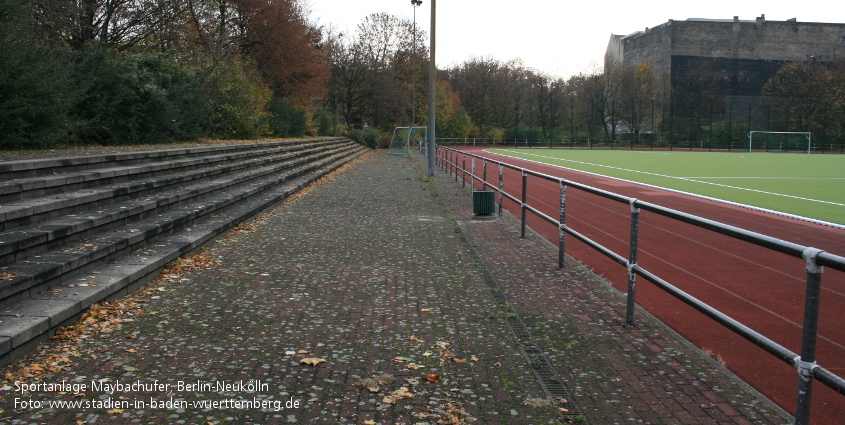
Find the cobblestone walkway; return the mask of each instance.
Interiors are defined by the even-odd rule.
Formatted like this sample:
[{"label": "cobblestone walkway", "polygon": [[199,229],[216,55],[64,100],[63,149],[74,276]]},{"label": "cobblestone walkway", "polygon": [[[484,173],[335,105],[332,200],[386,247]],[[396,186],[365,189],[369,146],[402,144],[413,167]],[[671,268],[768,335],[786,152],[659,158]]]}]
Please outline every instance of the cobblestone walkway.
[{"label": "cobblestone walkway", "polygon": [[[216,241],[205,252],[220,264],[182,276],[179,282],[148,286],[141,313],[115,331],[84,338],[67,353],[73,365],[38,381],[47,384],[77,384],[77,389],[40,387],[24,393],[8,380],[0,393],[0,424],[186,423],[424,424],[691,423],[787,423],[789,418],[724,373],[723,369],[645,315],[635,329],[623,328],[624,299],[581,267],[556,270],[554,249],[534,235],[521,240],[513,218],[482,222],[471,219],[470,191],[441,173],[427,179],[415,159],[388,156],[380,150],[365,156],[300,198],[281,204],[248,230]],[[84,407],[50,406],[51,401],[89,403]]]}]

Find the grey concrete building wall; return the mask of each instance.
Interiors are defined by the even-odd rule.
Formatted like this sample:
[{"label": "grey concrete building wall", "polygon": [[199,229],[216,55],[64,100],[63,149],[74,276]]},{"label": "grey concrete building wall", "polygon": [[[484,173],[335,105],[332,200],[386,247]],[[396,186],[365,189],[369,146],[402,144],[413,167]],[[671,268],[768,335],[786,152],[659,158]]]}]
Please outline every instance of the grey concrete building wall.
[{"label": "grey concrete building wall", "polygon": [[622,35],[611,34],[604,58],[604,65],[606,69],[611,63],[622,63],[624,59],[624,44]]},{"label": "grey concrete building wall", "polygon": [[830,61],[845,57],[845,24],[810,23],[781,21],[722,21],[688,20],[686,21],[672,21],[672,55],[695,56],[718,58],[750,59],[784,61],[804,61],[811,60]]},{"label": "grey concrete building wall", "polygon": [[718,20],[706,19],[671,20],[659,26],[625,36],[611,36],[605,60],[613,60],[626,66],[644,62],[651,63],[657,75],[669,75],[673,89],[673,103],[681,114],[699,106],[705,99],[708,103],[727,96],[759,96],[765,83],[784,64],[795,61],[811,61],[828,62],[845,59],[845,24],[786,21],[768,21],[763,16],[752,21],[733,19]]},{"label": "grey concrete building wall", "polygon": [[762,59],[784,60],[791,61],[833,61],[845,59],[845,24],[808,23],[798,22],[779,22],[767,21],[763,25]]},{"label": "grey concrete building wall", "polygon": [[651,64],[656,74],[661,76],[664,72],[669,73],[671,69],[671,56],[673,48],[672,19],[670,21],[653,28],[647,28],[643,31],[620,39],[622,62],[624,66],[634,65],[640,62],[646,62]]},{"label": "grey concrete building wall", "polygon": [[652,64],[656,70],[671,71],[671,56],[681,56],[779,61],[832,61],[845,58],[845,24],[831,23],[815,23],[788,21],[767,21],[762,17],[754,21],[693,19],[684,21],[671,20],[656,27],[625,36],[612,35],[606,53],[606,60],[611,59],[630,65],[643,61]]}]

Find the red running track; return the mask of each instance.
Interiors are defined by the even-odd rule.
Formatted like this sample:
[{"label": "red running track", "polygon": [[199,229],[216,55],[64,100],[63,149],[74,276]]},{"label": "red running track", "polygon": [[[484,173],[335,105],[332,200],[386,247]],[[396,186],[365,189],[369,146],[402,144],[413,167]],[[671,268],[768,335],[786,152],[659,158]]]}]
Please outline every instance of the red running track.
[{"label": "red running track", "polygon": [[[640,218],[638,264],[695,297],[796,353],[800,353],[806,278],[805,261],[642,210]],[[794,415],[797,401],[798,377],[796,370],[641,278],[637,284],[636,302],[703,350],[724,361],[726,367],[787,411]],[[814,247],[840,256],[845,255],[845,231],[766,213],[553,166],[485,152],[480,148],[460,148],[466,152],[613,192],[799,244]],[[627,259],[630,233],[630,206],[570,188],[567,192],[566,225]],[[816,363],[840,376],[845,376],[845,273],[826,268],[823,275]],[[566,236],[566,252],[602,275],[623,293],[627,291],[627,269],[572,237]],[[840,424],[845,416],[845,397],[816,381],[813,386],[812,424]],[[551,217],[559,216],[559,184],[528,176],[527,203]],[[557,245],[557,227],[528,212],[527,225]],[[505,168],[503,190],[519,198],[523,192],[520,172]],[[498,185],[498,167],[488,163],[487,181]],[[519,218],[521,213],[518,205],[505,198],[504,207]],[[476,176],[481,176],[481,160],[476,160]],[[471,171],[471,158],[467,158],[466,169]]]}]

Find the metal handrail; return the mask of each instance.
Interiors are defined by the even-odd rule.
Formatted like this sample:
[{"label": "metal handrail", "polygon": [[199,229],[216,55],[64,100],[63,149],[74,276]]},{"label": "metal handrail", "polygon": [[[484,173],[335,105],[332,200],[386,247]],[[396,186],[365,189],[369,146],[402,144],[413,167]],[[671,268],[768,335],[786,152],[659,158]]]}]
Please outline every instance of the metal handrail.
[{"label": "metal handrail", "polygon": [[[471,157],[470,182],[478,181],[483,188],[496,186],[487,181],[487,164],[498,165],[499,216],[502,214],[502,199],[507,198],[519,205],[522,212],[522,236],[525,236],[526,219],[525,214],[529,211],[546,221],[557,226],[560,234],[559,247],[559,267],[564,268],[565,235],[569,234],[627,269],[629,274],[627,297],[626,325],[633,325],[635,302],[635,285],[636,275],[643,278],[781,360],[797,369],[800,376],[795,424],[809,424],[813,379],[817,380],[839,393],[845,396],[845,379],[817,365],[815,361],[815,343],[817,335],[819,296],[823,266],[845,272],[845,257],[829,253],[755,232],[632,198],[572,181],[442,146],[437,146],[437,160],[450,173],[454,170],[456,179],[459,171],[467,177],[466,158]],[[801,354],[795,353],[709,305],[703,302],[640,266],[636,262],[639,214],[641,209],[675,220],[775,251],[805,260],[807,265],[807,288]],[[578,232],[565,224],[566,190],[569,187],[621,203],[629,204],[631,209],[631,228],[630,251],[627,259]],[[528,175],[560,184],[560,219],[554,218],[527,204],[527,179]],[[520,172],[522,177],[522,197],[518,198],[503,189],[503,168]],[[475,158],[482,160],[483,175],[479,177],[475,172]],[[458,154],[464,157],[464,167],[458,166]]]}]

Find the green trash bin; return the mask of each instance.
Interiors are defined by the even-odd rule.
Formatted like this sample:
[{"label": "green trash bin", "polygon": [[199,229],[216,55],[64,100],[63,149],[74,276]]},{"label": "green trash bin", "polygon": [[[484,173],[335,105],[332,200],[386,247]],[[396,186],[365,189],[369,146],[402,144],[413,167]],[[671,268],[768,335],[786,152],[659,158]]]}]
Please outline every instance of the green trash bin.
[{"label": "green trash bin", "polygon": [[490,215],[495,213],[495,192],[491,190],[475,190],[473,193],[473,212],[477,215]]}]

